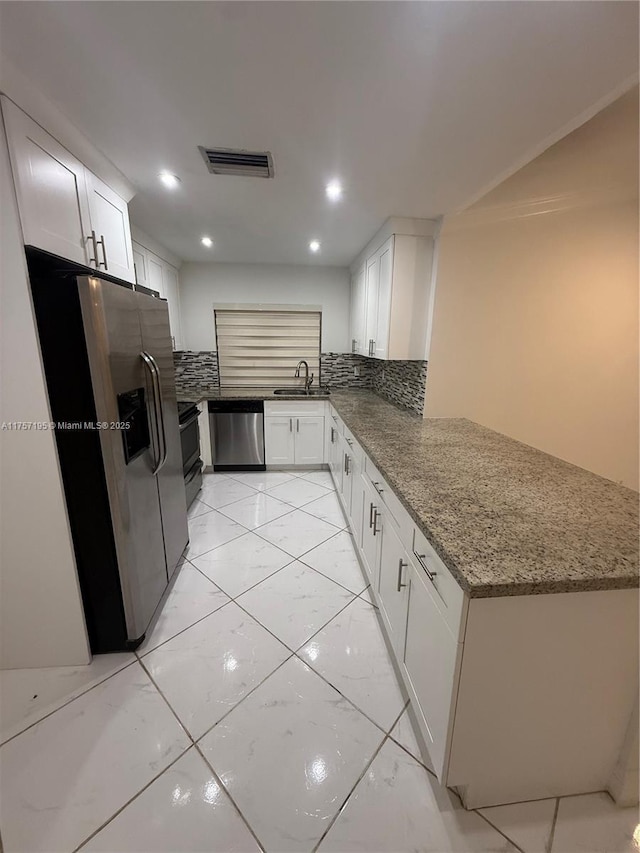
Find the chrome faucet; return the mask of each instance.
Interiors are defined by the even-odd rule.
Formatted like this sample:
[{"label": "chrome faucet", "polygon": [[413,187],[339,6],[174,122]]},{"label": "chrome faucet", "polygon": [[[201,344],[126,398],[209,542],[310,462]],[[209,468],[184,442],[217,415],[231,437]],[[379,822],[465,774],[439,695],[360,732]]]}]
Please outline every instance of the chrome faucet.
[{"label": "chrome faucet", "polygon": [[314,374],[309,375],[309,368],[308,363],[304,360],[300,360],[296,368],[295,373],[295,377],[298,378],[300,377],[300,368],[303,364],[305,368],[305,380],[304,384],[305,390],[308,394],[314,378]]}]

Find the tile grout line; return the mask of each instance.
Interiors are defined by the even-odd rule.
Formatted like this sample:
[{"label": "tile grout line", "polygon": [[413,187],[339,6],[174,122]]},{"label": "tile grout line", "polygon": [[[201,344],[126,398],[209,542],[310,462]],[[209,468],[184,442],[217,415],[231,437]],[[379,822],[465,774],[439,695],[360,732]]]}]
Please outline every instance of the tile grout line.
[{"label": "tile grout line", "polygon": [[[139,661],[140,660],[163,646],[175,638],[206,619],[210,616],[224,608],[234,600],[228,596],[218,587],[219,591],[226,596],[229,600],[215,608],[186,627],[177,632],[157,645],[141,653],[136,649],[134,653]],[[207,579],[215,586],[216,586],[208,577]],[[191,566],[197,571],[199,571],[195,566]]]},{"label": "tile grout line", "polygon": [[228,789],[224,784],[222,779],[215,770],[208,759],[202,751],[198,743],[194,741],[194,747],[203,760],[230,801],[251,835],[257,843],[258,847],[262,853],[265,853],[266,847],[262,844],[249,822],[247,818],[243,813]]},{"label": "tile grout line", "polygon": [[[250,833],[255,839],[261,849],[264,850],[263,846],[259,841],[252,828],[229,792],[227,788],[210,763],[203,754],[196,741],[181,720],[168,699],[142,661],[139,661],[150,680],[176,719],[190,741],[213,774],[221,788],[229,798],[241,818],[246,825]],[[185,755],[190,746],[180,756]]]},{"label": "tile grout line", "polygon": [[478,809],[466,810],[465,810],[475,814],[483,820],[512,845],[520,853],[527,853],[503,831],[494,824],[483,814]]},{"label": "tile grout line", "polygon": [[551,853],[553,846],[555,838],[555,833],[560,803],[560,796],[556,800],[555,808],[550,831],[545,848],[545,853]]},{"label": "tile grout line", "polygon": [[388,735],[384,734],[381,742],[372,755],[370,759],[366,764],[362,772],[350,790],[334,816],[316,844],[312,849],[312,853],[316,853],[342,812],[360,783],[364,778],[375,759],[388,739]]},{"label": "tile grout line", "polygon": [[92,839],[98,834],[108,825],[146,790],[177,762],[186,755],[186,754],[195,744],[191,744],[187,749],[182,752],[138,791],[124,804],[104,822],[73,849],[72,853],[77,853]]},{"label": "tile grout line", "polygon": [[135,651],[130,653],[134,655],[134,659],[124,665],[119,669],[102,679],[96,683],[91,685],[76,695],[70,698],[62,704],[28,725],[24,728],[9,737],[0,744],[0,748],[21,735],[49,717],[83,696],[87,693],[93,690],[139,661]]}]

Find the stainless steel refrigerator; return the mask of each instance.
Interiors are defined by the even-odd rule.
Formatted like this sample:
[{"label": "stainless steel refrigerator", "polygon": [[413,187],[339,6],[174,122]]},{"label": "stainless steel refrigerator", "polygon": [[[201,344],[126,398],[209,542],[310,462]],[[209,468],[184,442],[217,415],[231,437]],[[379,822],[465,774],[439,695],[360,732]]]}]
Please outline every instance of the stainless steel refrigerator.
[{"label": "stainless steel refrigerator", "polygon": [[92,274],[29,248],[28,257],[33,298],[77,565],[92,650],[98,652],[135,647],[141,642],[188,541],[185,492],[167,302],[131,289],[126,283]]}]

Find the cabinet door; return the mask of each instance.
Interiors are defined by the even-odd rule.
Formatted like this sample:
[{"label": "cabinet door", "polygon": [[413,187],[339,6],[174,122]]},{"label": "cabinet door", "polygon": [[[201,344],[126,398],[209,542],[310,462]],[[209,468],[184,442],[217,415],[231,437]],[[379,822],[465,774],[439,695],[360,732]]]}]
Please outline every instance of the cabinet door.
[{"label": "cabinet door", "polygon": [[163,277],[164,297],[168,300],[169,318],[174,351],[182,349],[181,316],[180,311],[179,294],[178,273],[171,265],[163,264]]},{"label": "cabinet door", "polygon": [[375,330],[372,334],[374,340],[373,355],[377,358],[384,359],[388,357],[389,332],[391,312],[391,300],[393,277],[394,238],[392,237],[379,251],[378,284],[378,294]]},{"label": "cabinet door", "polygon": [[396,653],[401,656],[404,650],[404,642],[407,617],[408,595],[408,579],[409,561],[403,546],[390,521],[385,517],[381,548],[379,591],[380,596],[381,614],[386,625],[389,637]]},{"label": "cabinet door", "polygon": [[265,416],[265,463],[273,465],[294,465],[294,418],[283,416]]},{"label": "cabinet door", "polygon": [[161,297],[165,299],[165,291],[163,275],[163,264],[161,260],[154,255],[148,252],[147,255],[147,266],[148,282],[147,286],[151,289],[158,292]]},{"label": "cabinet door", "polygon": [[147,254],[144,248],[135,243],[132,243],[132,252],[134,264],[135,277],[136,283],[145,287],[149,287],[148,278],[148,273]]},{"label": "cabinet door", "polygon": [[366,303],[365,346],[362,354],[372,357],[375,344],[375,337],[377,333],[378,315],[378,301],[380,266],[380,258],[377,252],[373,257],[368,260],[366,264],[366,286],[365,284],[366,295],[365,299]]},{"label": "cabinet door", "polygon": [[408,685],[416,700],[414,707],[436,773],[441,780],[448,746],[449,732],[452,720],[453,698],[457,686],[463,644],[457,642],[439,611],[429,590],[419,572],[412,563],[408,570],[408,610],[404,654],[400,657]]},{"label": "cabinet door", "polygon": [[324,463],[324,417],[320,416],[295,417],[295,464],[299,465]]},{"label": "cabinet door", "polygon": [[362,549],[364,501],[364,485],[359,467],[354,461],[354,467],[351,497],[351,526],[354,539],[357,548]]},{"label": "cabinet door", "polygon": [[365,484],[364,495],[362,541],[362,548],[361,552],[366,569],[374,589],[378,590],[379,586],[380,546],[382,535],[381,525],[382,521],[382,516],[377,498],[378,497],[369,486]]},{"label": "cabinet door", "polygon": [[351,342],[351,352],[363,355],[367,355],[367,350],[368,342],[366,339],[366,270],[365,265],[362,265],[353,276],[351,282],[350,330]]},{"label": "cabinet door", "polygon": [[62,257],[84,265],[96,266],[90,239],[90,218],[86,187],[86,173],[83,165],[52,137],[8,99],[1,98],[25,244],[35,246]]},{"label": "cabinet door", "polygon": [[98,268],[124,280],[135,282],[135,274],[127,203],[96,176],[87,171],[87,186],[91,225],[98,242]]}]

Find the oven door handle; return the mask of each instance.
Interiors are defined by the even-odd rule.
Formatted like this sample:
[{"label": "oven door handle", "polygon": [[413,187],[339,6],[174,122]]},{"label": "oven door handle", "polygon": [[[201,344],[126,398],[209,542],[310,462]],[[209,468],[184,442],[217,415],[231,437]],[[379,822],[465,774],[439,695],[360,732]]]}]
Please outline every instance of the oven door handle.
[{"label": "oven door handle", "polygon": [[199,459],[191,468],[187,475],[188,479],[185,478],[185,486],[189,485],[193,480],[199,474],[203,467],[203,462]]},{"label": "oven door handle", "polygon": [[196,411],[197,412],[193,415],[185,422],[180,424],[179,428],[181,433],[188,427],[198,420],[200,412]]}]

